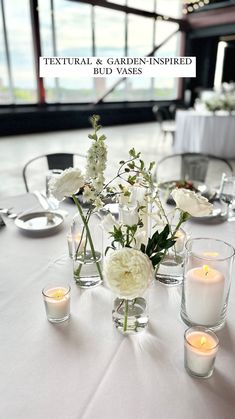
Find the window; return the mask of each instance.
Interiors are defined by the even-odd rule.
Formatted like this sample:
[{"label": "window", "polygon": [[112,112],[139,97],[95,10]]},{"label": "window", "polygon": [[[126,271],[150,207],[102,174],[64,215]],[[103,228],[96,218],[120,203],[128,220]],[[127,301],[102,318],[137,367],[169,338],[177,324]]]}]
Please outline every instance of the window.
[{"label": "window", "polygon": [[[0,83],[1,87],[1,104],[5,96],[7,102],[20,104],[31,103],[35,103],[37,100],[36,80],[32,36],[29,2],[28,0],[11,0],[5,1],[1,1],[2,8],[0,41],[1,57],[5,57],[1,63],[1,67],[3,67],[2,79]],[[7,48],[9,54],[8,58],[9,62],[7,63]],[[5,40],[4,37],[4,22],[5,24]],[[6,71],[6,65],[9,67]]]},{"label": "window", "polygon": [[[145,0],[111,0],[106,3],[113,3],[151,12],[157,11],[163,15],[156,18],[143,16],[133,13],[106,8],[76,1],[60,0],[38,0],[39,26],[40,40],[42,55],[49,56],[146,56],[172,33],[178,28],[177,23],[168,21],[168,16],[179,17],[182,5],[182,0]],[[33,46],[33,37],[34,29],[31,24],[30,9],[33,3],[28,0],[0,0],[2,7],[0,14],[0,51],[1,55],[0,68],[1,72],[0,81],[0,104],[12,104],[37,103],[37,92],[35,60]],[[165,79],[134,77],[124,80],[120,78],[81,78],[47,78],[43,80],[45,91],[46,103],[92,103],[103,97],[105,101],[137,101],[164,99],[175,99],[177,79]],[[156,54],[178,56],[179,35],[174,35]],[[117,86],[112,89],[116,82]]]}]

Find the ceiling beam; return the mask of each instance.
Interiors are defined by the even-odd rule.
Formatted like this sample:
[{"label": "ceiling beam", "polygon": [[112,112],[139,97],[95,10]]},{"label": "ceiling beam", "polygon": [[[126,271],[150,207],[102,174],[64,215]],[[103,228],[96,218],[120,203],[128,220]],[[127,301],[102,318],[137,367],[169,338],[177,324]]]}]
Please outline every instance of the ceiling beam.
[{"label": "ceiling beam", "polygon": [[132,14],[137,15],[148,18],[156,18],[154,19],[160,18],[160,19],[179,24],[181,30],[181,25],[183,25],[184,24],[183,19],[178,19],[163,15],[157,13],[126,6],[114,3],[109,2],[105,0],[68,0],[70,1],[74,1],[74,2],[90,4],[94,6],[98,6],[114,10]]}]

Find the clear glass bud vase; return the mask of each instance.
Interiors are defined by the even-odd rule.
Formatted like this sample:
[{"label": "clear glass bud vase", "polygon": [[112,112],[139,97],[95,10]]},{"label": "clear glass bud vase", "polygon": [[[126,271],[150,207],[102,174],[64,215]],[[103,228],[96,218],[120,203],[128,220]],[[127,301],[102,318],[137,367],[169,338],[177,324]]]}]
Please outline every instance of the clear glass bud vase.
[{"label": "clear glass bud vase", "polygon": [[118,331],[124,334],[135,334],[141,332],[145,329],[148,324],[147,304],[145,298],[141,297],[137,297],[133,299],[115,298],[114,303],[112,315],[113,322]]},{"label": "clear glass bud vase", "polygon": [[[186,232],[180,227],[175,233],[175,244],[169,249],[165,252],[164,257],[159,265],[156,270],[156,279],[163,284],[169,286],[173,286],[182,284],[183,280],[184,254],[185,256],[185,245],[187,238]],[[175,225],[171,225],[171,231],[175,231],[176,227]]]},{"label": "clear glass bud vase", "polygon": [[[100,224],[100,217],[98,213],[89,214],[89,212],[83,214],[87,222],[87,229],[83,222],[79,213],[74,216],[71,228],[71,237],[72,237],[74,253],[73,258],[73,273],[76,284],[83,288],[92,288],[102,283],[102,273],[103,251],[103,233]],[[88,227],[89,233],[87,230]]]}]

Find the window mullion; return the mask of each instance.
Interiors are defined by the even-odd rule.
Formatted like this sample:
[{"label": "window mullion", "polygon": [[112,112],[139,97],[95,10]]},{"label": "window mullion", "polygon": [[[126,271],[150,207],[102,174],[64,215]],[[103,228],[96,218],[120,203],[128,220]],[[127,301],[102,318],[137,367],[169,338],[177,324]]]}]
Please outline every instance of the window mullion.
[{"label": "window mullion", "polygon": [[[51,10],[51,22],[52,38],[52,42],[53,54],[56,58],[58,55],[56,38],[55,16],[54,1],[55,0],[51,0],[50,2]],[[60,92],[60,87],[59,78],[57,77],[55,77],[55,82],[56,100],[58,102],[60,102],[61,97]]]},{"label": "window mullion", "polygon": [[1,0],[1,9],[3,28],[4,43],[6,58],[7,63],[7,67],[8,81],[10,94],[11,102],[14,103],[15,103],[15,99],[13,82],[11,66],[11,62],[10,55],[8,39],[7,32],[5,16],[4,1],[5,0]]}]

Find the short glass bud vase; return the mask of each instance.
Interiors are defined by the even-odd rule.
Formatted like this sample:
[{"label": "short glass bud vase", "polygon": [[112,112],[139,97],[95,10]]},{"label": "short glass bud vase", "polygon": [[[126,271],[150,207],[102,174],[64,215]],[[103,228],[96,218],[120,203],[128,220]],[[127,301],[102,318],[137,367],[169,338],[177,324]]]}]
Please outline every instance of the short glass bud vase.
[{"label": "short glass bud vase", "polygon": [[118,331],[125,335],[134,334],[144,331],[148,324],[147,306],[146,301],[143,297],[139,297],[132,299],[116,298],[114,301],[114,305],[112,315],[113,322]]},{"label": "short glass bud vase", "polygon": [[184,271],[184,276],[181,309],[181,316],[184,322],[190,326],[203,326],[215,330],[222,328],[225,322],[229,296],[231,281],[232,266],[234,257],[234,248],[229,244],[221,240],[210,238],[195,238],[187,241],[186,246],[186,251]]},{"label": "short glass bud vase", "polygon": [[[168,249],[166,253],[158,267],[155,275],[157,280],[163,284],[169,286],[174,286],[182,284],[183,280],[183,270],[184,262],[185,244],[187,239],[185,231],[181,227],[175,232],[176,240],[175,245]],[[172,226],[173,230],[176,226]]]},{"label": "short glass bud vase", "polygon": [[82,222],[78,213],[74,218],[71,228],[71,235],[75,242],[73,260],[73,273],[74,279],[77,285],[82,288],[92,288],[102,284],[102,272],[103,250],[103,233],[100,227],[100,218],[97,212],[89,216],[88,225],[90,237],[89,240],[88,234],[83,222]]}]

